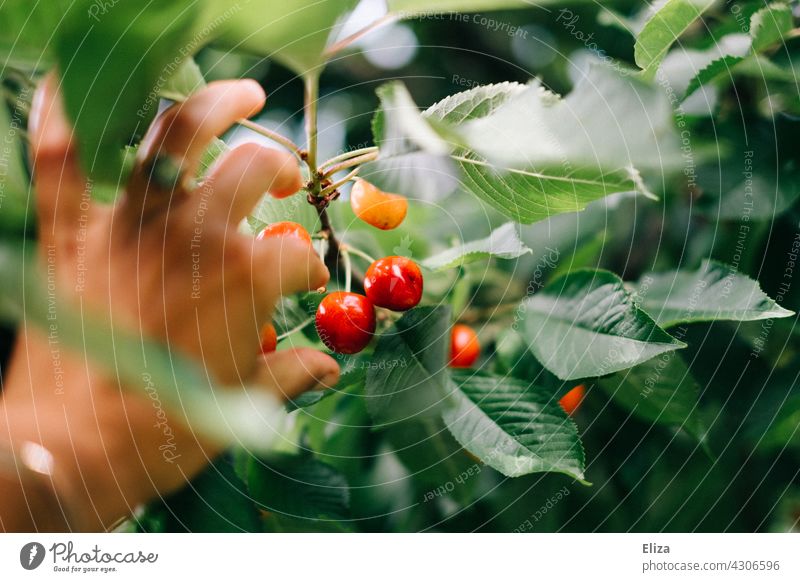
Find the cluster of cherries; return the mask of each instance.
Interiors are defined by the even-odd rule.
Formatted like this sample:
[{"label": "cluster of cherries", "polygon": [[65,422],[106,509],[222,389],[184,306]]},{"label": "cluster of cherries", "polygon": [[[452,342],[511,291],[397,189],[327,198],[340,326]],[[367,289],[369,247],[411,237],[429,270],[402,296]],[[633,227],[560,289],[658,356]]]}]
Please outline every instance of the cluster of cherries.
[{"label": "cluster of cherries", "polygon": [[[364,349],[373,337],[376,327],[376,306],[400,313],[415,307],[421,300],[423,289],[423,277],[419,266],[409,258],[398,256],[388,256],[372,262],[364,277],[364,295],[348,291],[337,291],[326,295],[319,305],[315,317],[316,328],[323,343],[333,351],[344,354],[354,354]],[[383,191],[365,180],[358,179],[352,187],[350,201],[354,214],[363,221],[382,230],[390,230],[399,226],[406,217],[408,205],[405,197]],[[451,367],[471,367],[480,356],[480,346],[476,334],[469,326],[458,324],[452,328],[450,362]],[[270,224],[258,234],[257,239],[285,236],[295,237],[309,244],[313,242],[308,232],[299,224],[287,221]],[[275,328],[268,323],[261,332],[261,353],[267,353],[276,350],[277,338]]]}]

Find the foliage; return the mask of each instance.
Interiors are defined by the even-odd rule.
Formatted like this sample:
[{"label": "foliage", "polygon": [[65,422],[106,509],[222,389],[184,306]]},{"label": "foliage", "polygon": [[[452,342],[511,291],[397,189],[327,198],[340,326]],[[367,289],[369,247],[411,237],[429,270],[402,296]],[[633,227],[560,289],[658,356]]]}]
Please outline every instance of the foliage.
[{"label": "foliage", "polygon": [[[343,245],[317,243],[332,269],[331,290],[347,287],[346,272],[363,273],[365,256],[410,255],[426,269],[423,304],[400,316],[384,314],[374,341],[358,356],[339,356],[343,378],[335,389],[298,398],[284,408],[265,401],[253,411],[246,392],[225,401],[192,362],[167,362],[164,346],[146,345],[148,366],[173,396],[167,400],[199,433],[236,446],[183,491],[136,516],[140,531],[301,531],[514,530],[563,486],[572,492],[535,525],[542,530],[775,530],[797,513],[796,467],[800,457],[798,377],[800,336],[797,332],[800,170],[797,20],[786,2],[671,0],[649,7],[625,1],[606,3],[457,0],[388,0],[386,11],[359,16],[368,2],[178,0],[147,9],[133,3],[35,3],[13,0],[0,5],[0,48],[4,94],[0,126],[8,145],[0,164],[3,315],[43,320],[44,307],[20,276],[25,259],[15,248],[31,233],[24,125],[33,82],[56,66],[86,172],[112,194],[125,179],[129,161],[162,99],[182,100],[211,78],[256,75],[270,90],[269,111],[254,121],[305,143],[308,187],[283,201],[265,196],[240,230],[252,235],[269,223],[290,219]],[[344,201],[353,173],[410,200],[408,218],[397,231],[380,232],[358,221]],[[100,322],[64,320],[74,342],[89,342],[93,357],[135,379],[143,366],[136,342],[107,342],[110,331]],[[322,297],[315,293],[283,299],[273,321],[285,346],[324,347],[309,321]],[[379,24],[411,32],[418,40],[416,59],[388,74],[369,58],[387,51]],[[448,368],[450,329],[458,321],[477,329],[483,355],[471,371]],[[571,419],[557,402],[578,383],[589,388],[583,404]],[[353,249],[347,271],[336,248]],[[218,141],[208,152],[208,162],[227,146]],[[242,140],[240,129],[225,140]]]}]

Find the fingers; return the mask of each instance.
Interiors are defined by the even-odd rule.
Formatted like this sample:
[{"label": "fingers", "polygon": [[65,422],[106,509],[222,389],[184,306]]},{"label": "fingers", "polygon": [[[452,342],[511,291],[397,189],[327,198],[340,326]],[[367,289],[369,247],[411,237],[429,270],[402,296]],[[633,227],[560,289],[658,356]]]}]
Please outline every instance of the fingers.
[{"label": "fingers", "polygon": [[284,236],[253,241],[253,274],[256,286],[268,293],[287,295],[312,290],[325,286],[329,279],[329,272],[310,244],[295,237]]},{"label": "fingers", "polygon": [[167,158],[179,171],[185,180],[194,177],[203,153],[213,138],[221,135],[239,119],[252,116],[263,108],[266,99],[263,89],[253,80],[216,81],[191,96],[183,103],[174,105],[165,111],[152,125],[140,146],[130,199],[135,202],[142,202],[148,189],[153,190],[150,182],[152,169],[150,162],[158,156]]},{"label": "fingers", "polygon": [[[264,193],[290,180],[300,186],[301,178],[298,163],[292,155],[278,150],[266,148],[254,143],[249,143],[240,146],[226,153],[222,159],[217,162],[200,188],[205,189],[209,188],[214,192],[208,205],[210,214],[218,216],[227,216],[230,222],[236,223],[250,212]],[[202,197],[195,195],[196,204],[202,203]]]},{"label": "fingers", "polygon": [[339,367],[336,361],[329,356],[311,348],[298,348],[275,352],[262,356],[253,379],[256,383],[262,385],[279,397],[286,400],[291,400],[308,390],[321,387],[326,388],[335,386],[339,378]]},{"label": "fingers", "polygon": [[40,232],[45,242],[52,243],[57,236],[59,225],[75,225],[80,211],[81,199],[87,189],[87,183],[79,167],[76,150],[73,140],[73,130],[66,116],[58,86],[58,78],[52,72],[43,79],[34,96],[29,126],[30,130],[34,180],[37,194],[37,206],[40,224]]}]

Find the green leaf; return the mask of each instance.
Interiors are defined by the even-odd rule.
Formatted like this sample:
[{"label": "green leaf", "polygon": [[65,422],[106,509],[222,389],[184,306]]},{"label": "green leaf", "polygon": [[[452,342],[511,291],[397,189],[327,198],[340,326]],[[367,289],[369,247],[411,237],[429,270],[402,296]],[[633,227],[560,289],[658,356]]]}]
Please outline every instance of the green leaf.
[{"label": "green leaf", "polygon": [[639,305],[653,317],[660,326],[669,327],[683,323],[726,320],[735,321],[745,321],[789,317],[795,314],[781,307],[764,293],[757,282],[738,272],[734,268],[715,261],[705,261],[697,271],[674,271],[644,275],[636,284],[635,299]]},{"label": "green leaf", "polygon": [[650,168],[659,173],[676,164],[679,155],[672,125],[672,114],[664,95],[655,89],[603,67],[594,67],[564,100],[546,90],[537,82],[526,85],[510,83],[480,87],[452,96],[432,106],[423,116],[445,123],[460,135],[467,147],[456,148],[453,155],[463,173],[463,184],[466,189],[505,215],[519,222],[530,223],[561,213],[581,210],[590,202],[617,192],[636,191],[649,194],[638,171]]},{"label": "green leaf", "polygon": [[661,425],[680,427],[699,440],[703,438],[705,429],[697,411],[700,388],[683,361],[682,357],[676,352],[667,352],[644,363],[627,370],[599,379],[598,384],[615,402],[641,419]]},{"label": "green leaf", "polygon": [[664,56],[672,45],[706,9],[713,5],[713,0],[666,0],[657,10],[644,25],[637,38],[634,48],[634,58],[637,65],[645,71],[654,73]]},{"label": "green leaf", "polygon": [[4,102],[0,102],[0,134],[3,145],[0,157],[0,227],[14,231],[22,231],[25,227],[26,219],[32,218],[29,214],[29,200],[30,182],[27,171],[23,162],[22,137],[20,132],[24,130],[21,110],[16,108],[9,112]]},{"label": "green leaf", "polygon": [[166,82],[164,86],[160,91],[160,95],[164,98],[174,101],[182,101],[200,89],[206,86],[206,82],[197,64],[193,58],[186,58],[178,68]]},{"label": "green leaf", "polygon": [[359,0],[294,0],[290,2],[278,0],[251,0],[242,3],[212,2],[213,12],[206,16],[207,26],[220,31],[216,43],[225,48],[248,52],[277,60],[301,75],[318,74],[318,68],[325,60],[324,52],[330,38],[335,35],[337,27],[357,4]]},{"label": "green leaf", "polygon": [[248,485],[254,500],[266,510],[288,517],[309,520],[335,521],[347,519],[349,515],[349,488],[345,477],[330,466],[310,456],[274,455],[264,459],[252,458],[248,468]]},{"label": "green leaf", "polygon": [[510,478],[537,472],[560,472],[584,482],[584,453],[575,425],[567,416],[550,391],[509,377],[494,376],[487,373],[464,370],[453,372],[453,382],[459,387],[453,393],[454,406],[443,412],[443,418],[455,438],[468,450],[487,464]]},{"label": "green leaf", "polygon": [[686,346],[662,330],[645,312],[638,308],[619,277],[607,271],[583,269],[569,273],[557,279],[525,301],[521,307],[524,320],[523,334],[534,354],[541,363],[563,381],[605,375],[634,366],[665,352],[681,348]]},{"label": "green leaf", "polygon": [[377,93],[380,99],[380,107],[373,119],[373,134],[375,142],[380,148],[379,156],[375,161],[362,165],[359,175],[385,191],[398,193],[416,198],[431,199],[451,192],[457,185],[455,166],[449,157],[450,146],[445,140],[443,127],[423,117],[404,85],[399,82],[391,82],[378,88]]},{"label": "green leaf", "polygon": [[743,61],[746,57],[731,55],[726,55],[722,57],[714,60],[695,75],[691,80],[682,98],[684,100],[701,87],[724,76],[731,78],[733,75],[733,70],[734,66]]},{"label": "green leaf", "polygon": [[[74,4],[74,0],[51,0],[47,2],[31,2],[27,0],[4,0],[0,5],[0,58],[4,66],[12,66],[28,71],[44,70],[52,64],[53,37],[60,25],[67,9]],[[84,12],[84,19],[88,14]]]},{"label": "green leaf", "polygon": [[117,3],[107,14],[95,19],[88,17],[85,3],[74,4],[66,13],[56,41],[58,64],[66,110],[76,129],[82,163],[88,175],[103,181],[118,182],[121,178],[123,160],[122,151],[136,133],[142,134],[157,109],[159,88],[177,68],[182,60],[180,49],[188,46],[198,12],[188,0],[144,6],[128,2]]},{"label": "green leaf", "polygon": [[366,373],[366,394],[368,411],[378,423],[390,423],[438,414],[444,403],[448,390],[446,361],[448,357],[450,332],[450,314],[447,306],[419,307],[406,313],[387,331],[380,336],[372,359],[375,364]]},{"label": "green leaf", "polygon": [[440,271],[487,258],[495,257],[505,259],[513,259],[532,252],[520,239],[515,223],[507,223],[493,231],[489,237],[454,247],[422,261],[422,266],[432,270]]},{"label": "green leaf", "polygon": [[793,21],[791,8],[786,3],[774,3],[757,11],[752,16],[750,22],[750,34],[753,39],[752,47],[754,51],[760,51],[783,40],[784,36],[793,28]]},{"label": "green leaf", "polygon": [[[397,13],[407,18],[415,15],[439,12],[472,12],[480,10],[500,10],[520,8],[532,8],[532,3],[527,0],[387,0],[389,12]],[[555,4],[559,2],[553,0],[541,0],[536,3],[537,6],[550,3]]]},{"label": "green leaf", "polygon": [[178,492],[148,507],[140,525],[149,531],[158,528],[158,533],[181,532],[210,533],[260,532],[261,528],[257,509],[245,485],[237,475],[231,463],[224,459],[220,459],[210,466]]}]

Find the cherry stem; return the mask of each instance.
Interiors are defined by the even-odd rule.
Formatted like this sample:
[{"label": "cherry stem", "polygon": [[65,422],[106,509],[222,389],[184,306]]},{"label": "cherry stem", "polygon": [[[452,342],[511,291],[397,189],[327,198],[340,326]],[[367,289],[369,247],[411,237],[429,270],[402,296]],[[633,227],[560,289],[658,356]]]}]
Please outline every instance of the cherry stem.
[{"label": "cherry stem", "polygon": [[352,264],[349,252],[347,246],[343,245],[340,248],[340,252],[343,259],[344,264],[345,268],[345,292],[351,292],[352,274]]},{"label": "cherry stem", "polygon": [[303,161],[303,156],[301,148],[290,139],[255,122],[245,119],[241,119],[237,123],[241,126],[251,130],[283,146],[295,155],[299,160]]},{"label": "cherry stem", "polygon": [[337,163],[357,157],[366,154],[379,151],[377,147],[373,146],[348,151],[331,158],[320,165],[320,170],[324,169]]},{"label": "cherry stem", "polygon": [[347,250],[352,254],[358,256],[371,263],[375,262],[375,259],[369,255],[365,252],[357,248],[347,244]]},{"label": "cherry stem", "polygon": [[323,197],[328,196],[332,194],[339,188],[348,182],[354,179],[359,173],[360,167],[357,167],[348,174],[342,179],[336,182],[325,188],[320,192],[320,196]]},{"label": "cherry stem", "polygon": [[311,323],[315,321],[315,316],[311,316],[295,327],[278,336],[277,337],[277,341],[281,341],[294,334],[302,330]]},{"label": "cherry stem", "polygon": [[375,150],[367,153],[347,159],[332,166],[325,170],[323,174],[324,177],[328,177],[354,166],[358,166],[376,159],[378,155],[378,151],[376,147]]}]

